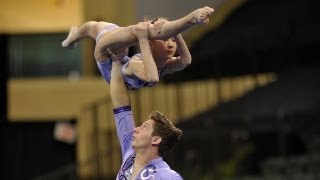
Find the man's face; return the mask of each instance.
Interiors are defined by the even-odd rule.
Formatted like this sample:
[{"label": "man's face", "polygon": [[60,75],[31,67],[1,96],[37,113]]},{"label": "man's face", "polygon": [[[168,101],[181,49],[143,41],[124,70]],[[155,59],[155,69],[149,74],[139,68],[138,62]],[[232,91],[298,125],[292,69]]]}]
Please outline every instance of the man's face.
[{"label": "man's face", "polygon": [[145,121],[142,125],[135,128],[134,131],[132,143],[132,147],[136,149],[137,148],[146,148],[150,146],[152,146],[152,142],[154,138],[152,135],[153,131],[153,127],[155,122],[153,120],[149,119],[150,120]]}]

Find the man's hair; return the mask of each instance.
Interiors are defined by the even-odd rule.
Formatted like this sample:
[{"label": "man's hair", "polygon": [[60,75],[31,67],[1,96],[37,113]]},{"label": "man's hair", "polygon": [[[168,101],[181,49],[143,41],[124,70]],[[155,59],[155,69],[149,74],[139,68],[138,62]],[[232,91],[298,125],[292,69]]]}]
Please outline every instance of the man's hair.
[{"label": "man's hair", "polygon": [[160,156],[164,156],[167,152],[173,148],[180,138],[182,134],[182,131],[174,126],[171,121],[167,119],[167,117],[158,111],[154,111],[150,113],[149,118],[153,120],[154,120],[154,130],[152,134],[154,136],[159,136],[163,139],[162,140],[159,146],[159,154]]}]

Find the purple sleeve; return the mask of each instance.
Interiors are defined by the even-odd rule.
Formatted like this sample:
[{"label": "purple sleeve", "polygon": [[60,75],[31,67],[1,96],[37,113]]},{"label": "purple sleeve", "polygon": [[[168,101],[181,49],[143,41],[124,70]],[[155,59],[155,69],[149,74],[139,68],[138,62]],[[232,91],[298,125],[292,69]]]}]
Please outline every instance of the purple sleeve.
[{"label": "purple sleeve", "polygon": [[157,170],[157,174],[155,174],[154,179],[155,180],[159,180],[157,179],[161,180],[163,179],[174,180],[183,180],[183,178],[176,172],[170,169],[166,169],[166,168],[164,169],[159,169]]},{"label": "purple sleeve", "polygon": [[114,114],[116,127],[119,141],[120,143],[122,153],[122,157],[123,157],[128,149],[131,148],[131,143],[135,126],[131,109],[131,106],[122,106],[124,107],[120,107],[113,110]]}]

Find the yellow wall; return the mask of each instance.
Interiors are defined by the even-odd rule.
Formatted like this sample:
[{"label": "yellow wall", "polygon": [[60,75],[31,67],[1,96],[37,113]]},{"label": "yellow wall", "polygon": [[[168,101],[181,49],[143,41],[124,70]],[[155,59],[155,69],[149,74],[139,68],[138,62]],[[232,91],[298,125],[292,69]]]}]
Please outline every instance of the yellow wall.
[{"label": "yellow wall", "polygon": [[[20,79],[10,79],[8,83],[8,117],[9,121],[44,121],[74,119],[78,118],[79,113],[84,107],[97,101],[109,97],[109,85],[101,78],[84,78],[75,81],[71,81],[66,78],[24,78]],[[207,108],[243,95],[243,93],[256,87],[265,85],[273,81],[276,77],[272,74],[263,74],[256,76],[249,76],[234,78],[225,78],[221,80],[209,80],[185,83],[178,85],[166,85],[160,84],[151,88],[144,88],[141,90],[131,92],[132,96],[133,110],[139,115],[137,119],[143,119],[140,115],[144,116],[154,109],[157,109],[166,113],[174,122],[179,119],[189,117]],[[176,97],[180,95],[180,103]]]},{"label": "yellow wall", "polygon": [[83,4],[85,8],[83,10],[85,21],[92,20],[101,20],[118,24],[121,26],[127,26],[136,23],[135,16],[135,11],[134,7],[135,1],[129,0],[83,0]]},{"label": "yellow wall", "polygon": [[91,20],[101,20],[114,22],[124,26],[135,23],[134,1],[130,0],[123,0],[121,1],[115,0],[44,0],[0,0],[0,33],[8,34],[35,33],[48,33],[67,32],[72,25],[80,25],[86,21]]},{"label": "yellow wall", "polygon": [[17,33],[39,33],[62,32],[67,31],[71,25],[78,25],[83,22],[82,4],[82,0],[18,0],[1,0],[0,5],[0,33],[14,34]]},{"label": "yellow wall", "polygon": [[33,121],[31,122],[40,121],[57,120],[76,119],[81,108],[85,105],[107,96],[109,93],[108,86],[102,78],[88,78],[77,81],[69,81],[68,79],[58,78],[55,79],[51,78],[45,78],[29,79],[23,78],[25,79],[10,79],[8,83],[8,117],[9,121]]}]

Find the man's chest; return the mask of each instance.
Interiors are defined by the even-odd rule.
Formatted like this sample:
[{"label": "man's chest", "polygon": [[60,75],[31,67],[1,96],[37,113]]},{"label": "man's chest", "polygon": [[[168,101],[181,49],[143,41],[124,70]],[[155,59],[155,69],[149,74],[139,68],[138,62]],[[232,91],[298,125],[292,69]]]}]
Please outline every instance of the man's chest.
[{"label": "man's chest", "polygon": [[134,159],[134,155],[133,155],[126,159],[126,160],[122,165],[118,175],[118,179],[121,180],[151,180],[155,179],[155,175],[157,172],[156,168],[154,165],[150,164],[144,167],[136,172],[135,173],[133,169]]}]

